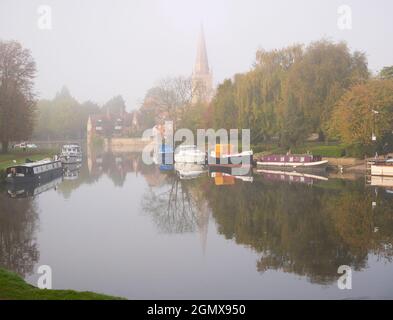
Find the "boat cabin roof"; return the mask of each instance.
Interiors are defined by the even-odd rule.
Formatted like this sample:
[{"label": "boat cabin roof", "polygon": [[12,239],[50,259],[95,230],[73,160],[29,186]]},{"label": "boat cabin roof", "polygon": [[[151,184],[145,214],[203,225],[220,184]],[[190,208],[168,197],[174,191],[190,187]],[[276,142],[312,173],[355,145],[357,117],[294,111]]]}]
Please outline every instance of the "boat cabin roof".
[{"label": "boat cabin roof", "polygon": [[9,167],[9,168],[26,167],[30,168],[45,165],[49,165],[47,164],[62,162],[60,161],[42,160],[40,161],[36,161],[22,164],[16,165]]}]

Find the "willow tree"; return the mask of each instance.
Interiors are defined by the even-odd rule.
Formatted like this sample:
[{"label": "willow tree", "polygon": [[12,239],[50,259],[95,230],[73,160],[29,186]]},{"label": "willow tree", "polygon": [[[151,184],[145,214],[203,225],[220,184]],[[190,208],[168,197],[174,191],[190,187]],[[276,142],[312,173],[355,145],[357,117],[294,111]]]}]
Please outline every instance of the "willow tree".
[{"label": "willow tree", "polygon": [[33,128],[35,104],[33,89],[33,82],[36,72],[36,66],[29,50],[22,47],[21,44],[15,41],[0,41],[0,141],[2,145],[2,153],[8,152],[9,141],[26,139],[31,135]]},{"label": "willow tree", "polygon": [[297,105],[303,111],[305,124],[309,133],[318,132],[322,141],[325,135],[330,122],[331,114],[333,107],[338,100],[344,93],[348,89],[353,85],[368,79],[369,75],[365,54],[358,52],[351,53],[348,47],[345,43],[334,43],[326,40],[322,40],[310,44],[306,49],[303,57],[291,70],[288,83],[288,95],[293,95]]}]

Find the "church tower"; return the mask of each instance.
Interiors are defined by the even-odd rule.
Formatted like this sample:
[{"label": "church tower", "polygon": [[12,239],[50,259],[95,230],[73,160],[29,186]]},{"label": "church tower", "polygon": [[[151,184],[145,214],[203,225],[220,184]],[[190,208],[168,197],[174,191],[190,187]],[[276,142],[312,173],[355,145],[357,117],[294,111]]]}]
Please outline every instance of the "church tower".
[{"label": "church tower", "polygon": [[202,102],[203,103],[207,103],[211,101],[213,94],[213,79],[212,74],[209,68],[206,46],[204,35],[203,27],[201,25],[201,29],[198,42],[197,52],[195,64],[192,76],[192,88],[193,92],[192,101],[194,103]]}]

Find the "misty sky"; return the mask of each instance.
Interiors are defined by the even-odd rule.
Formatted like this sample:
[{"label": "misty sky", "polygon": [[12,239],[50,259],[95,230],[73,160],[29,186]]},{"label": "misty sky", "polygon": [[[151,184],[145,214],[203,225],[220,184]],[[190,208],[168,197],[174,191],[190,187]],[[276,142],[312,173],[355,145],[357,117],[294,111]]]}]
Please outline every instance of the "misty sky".
[{"label": "misty sky", "polygon": [[[393,0],[355,0],[351,1],[321,0],[168,0],[8,0],[0,0],[0,40],[15,39],[31,50],[37,65],[36,89],[40,98],[52,98],[63,85],[67,86],[75,97],[82,102],[89,99],[101,104],[118,94],[124,95],[129,111],[139,106],[147,90],[163,77],[191,74],[195,58],[196,45],[201,22],[204,26],[210,65],[213,69],[215,85],[236,73],[246,71],[251,68],[257,48],[271,49],[283,47],[296,43],[307,43],[324,37],[335,41],[346,40],[352,50],[361,50],[367,53],[370,68],[375,72],[387,65],[393,65]],[[345,4],[351,6],[353,23],[352,30],[340,30],[337,25],[339,6]],[[37,10],[40,5],[49,5],[52,10],[52,30],[39,30],[37,22],[40,16]]]}]

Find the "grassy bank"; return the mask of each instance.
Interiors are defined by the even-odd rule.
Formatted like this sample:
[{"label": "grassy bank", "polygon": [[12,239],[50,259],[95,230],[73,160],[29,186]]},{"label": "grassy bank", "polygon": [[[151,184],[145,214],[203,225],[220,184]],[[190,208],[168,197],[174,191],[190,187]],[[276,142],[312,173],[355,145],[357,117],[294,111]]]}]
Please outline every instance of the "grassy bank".
[{"label": "grassy bank", "polygon": [[0,154],[0,181],[4,180],[5,170],[6,168],[13,165],[15,160],[17,164],[24,163],[26,162],[26,158],[36,161],[41,160],[48,157],[52,157],[56,152],[56,150],[36,150],[23,152],[22,150],[13,150],[6,154]]},{"label": "grassy bank", "polygon": [[[335,144],[313,143],[309,143],[304,145],[291,148],[291,154],[304,154],[309,152],[315,155],[319,155],[323,157],[338,158],[345,157],[364,158],[362,150],[357,150],[354,146],[350,146],[343,144]],[[258,146],[253,146],[253,150],[260,154],[286,154],[289,150],[286,148],[279,147],[275,145],[256,145]]]},{"label": "grassy bank", "polygon": [[28,284],[20,277],[16,274],[0,268],[0,300],[121,300],[121,298],[90,292],[79,292],[71,290],[42,290]]}]

